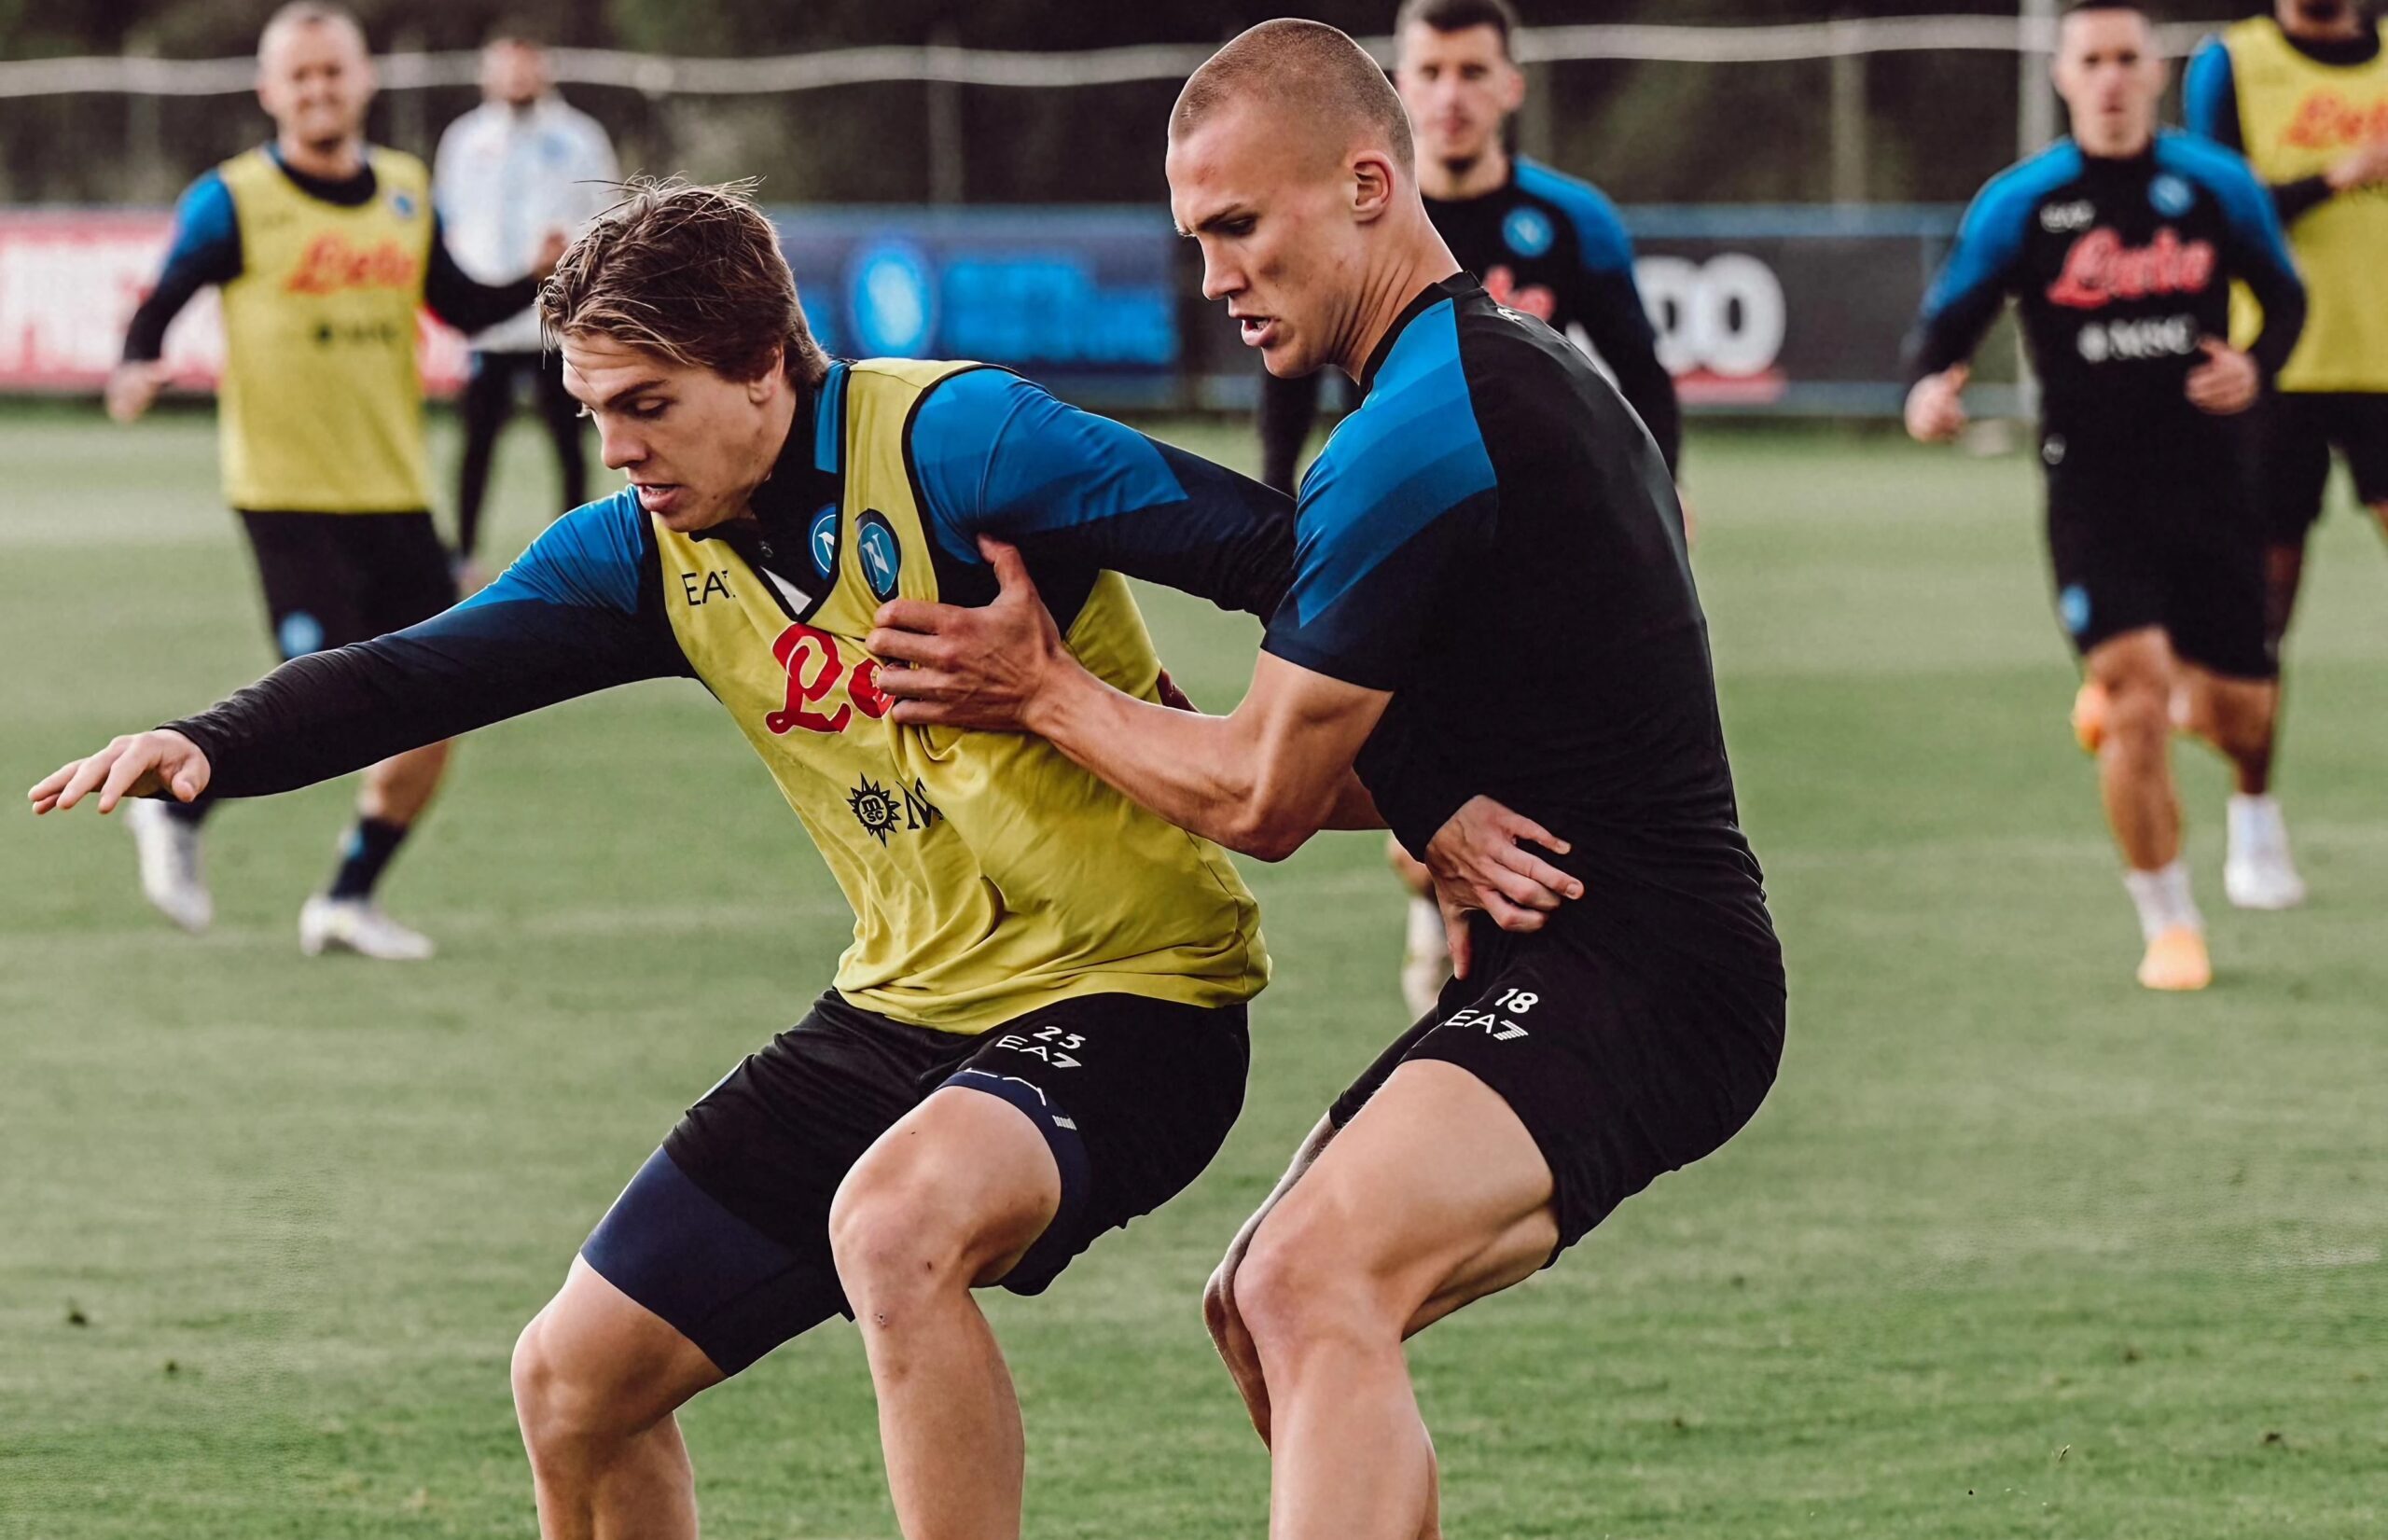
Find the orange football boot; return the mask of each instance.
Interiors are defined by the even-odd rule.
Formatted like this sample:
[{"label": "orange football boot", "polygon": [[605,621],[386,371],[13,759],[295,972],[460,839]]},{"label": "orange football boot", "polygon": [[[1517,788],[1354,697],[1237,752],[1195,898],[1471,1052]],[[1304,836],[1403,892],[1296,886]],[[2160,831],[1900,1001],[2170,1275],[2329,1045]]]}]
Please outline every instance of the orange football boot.
[{"label": "orange football boot", "polygon": [[2203,932],[2190,926],[2177,925],[2162,931],[2149,944],[2137,973],[2138,982],[2146,989],[2167,992],[2195,992],[2205,988],[2212,982],[2212,967]]}]

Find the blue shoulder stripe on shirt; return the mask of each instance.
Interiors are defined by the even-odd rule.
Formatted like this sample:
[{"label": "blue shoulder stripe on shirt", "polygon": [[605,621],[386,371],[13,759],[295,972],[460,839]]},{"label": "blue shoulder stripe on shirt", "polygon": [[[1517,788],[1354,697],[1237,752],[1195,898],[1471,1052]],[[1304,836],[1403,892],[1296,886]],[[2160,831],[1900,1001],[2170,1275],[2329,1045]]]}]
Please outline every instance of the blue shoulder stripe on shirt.
[{"label": "blue shoulder stripe on shirt", "polygon": [[849,366],[842,362],[833,362],[817,395],[814,409],[814,460],[816,469],[832,476],[840,472],[842,457],[843,402]]},{"label": "blue shoulder stripe on shirt", "polygon": [[1519,188],[1556,204],[1568,214],[1585,267],[1595,271],[1632,271],[1633,252],[1631,237],[1614,203],[1598,187],[1520,156],[1515,160],[1514,176]]},{"label": "blue shoulder stripe on shirt", "polygon": [[1292,589],[1298,622],[1308,625],[1437,518],[1496,484],[1460,357],[1455,307],[1446,298],[1422,312],[1408,325],[1381,366],[1362,406],[1343,421],[1304,479],[1298,520],[1296,574]]},{"label": "blue shoulder stripe on shirt", "polygon": [[196,179],[176,202],[173,241],[164,264],[168,269],[187,268],[205,282],[221,283],[240,275],[241,251],[235,204],[219,171],[212,169]]},{"label": "blue shoulder stripe on shirt", "polygon": [[1923,312],[1928,320],[1987,287],[1996,287],[2022,247],[2032,209],[2047,195],[2083,173],[2083,159],[2076,146],[2066,138],[1993,177],[1976,197],[1962,222],[1955,245],[1926,295]]},{"label": "blue shoulder stripe on shirt", "polygon": [[943,380],[920,402],[909,446],[923,496],[924,519],[948,554],[973,565],[981,562],[975,537],[982,532],[1013,538],[1090,523],[1187,498],[1185,489],[1155,444],[1131,427],[1064,404],[1033,382],[1000,369],[977,369]]},{"label": "blue shoulder stripe on shirt", "polygon": [[612,496],[582,506],[556,520],[493,583],[464,602],[459,609],[524,601],[570,607],[595,607],[636,615],[645,552],[645,515],[634,490],[626,487]]},{"label": "blue shoulder stripe on shirt", "polygon": [[2236,95],[2231,56],[2220,35],[2210,35],[2201,44],[2191,58],[2184,77],[2183,93],[2186,122],[2190,132],[2218,143],[2236,138],[2236,124],[2228,125],[2228,133],[2223,119]]},{"label": "blue shoulder stripe on shirt", "polygon": [[2156,163],[2206,187],[2219,201],[2236,234],[2250,249],[2270,258],[2281,271],[2294,278],[2296,271],[2273,200],[2246,161],[2235,152],[2218,145],[2171,130],[2159,134],[2155,148]]}]

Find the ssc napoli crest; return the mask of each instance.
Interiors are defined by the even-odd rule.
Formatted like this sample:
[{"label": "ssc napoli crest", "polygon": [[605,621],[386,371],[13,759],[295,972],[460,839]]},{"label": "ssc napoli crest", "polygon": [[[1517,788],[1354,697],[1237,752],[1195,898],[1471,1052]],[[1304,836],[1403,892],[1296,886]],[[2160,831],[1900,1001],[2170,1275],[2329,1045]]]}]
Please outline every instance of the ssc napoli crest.
[{"label": "ssc napoli crest", "polygon": [[418,205],[412,195],[403,191],[396,191],[392,194],[391,204],[394,213],[401,219],[413,219]]},{"label": "ssc napoli crest", "polygon": [[837,549],[838,506],[832,503],[817,511],[810,524],[807,543],[811,559],[818,576],[826,579],[833,573]]},{"label": "ssc napoli crest", "polygon": [[1520,257],[1530,258],[1539,257],[1548,252],[1554,243],[1555,231],[1549,217],[1540,210],[1528,206],[1520,206],[1511,210],[1503,222],[1503,237],[1509,248]]},{"label": "ssc napoli crest", "polygon": [[900,542],[884,515],[874,509],[866,511],[856,524],[856,554],[866,584],[875,598],[883,603],[896,596],[902,559]]},{"label": "ssc napoli crest", "polygon": [[2078,636],[2087,631],[2091,619],[2091,601],[2088,590],[2079,584],[2067,586],[2060,596],[2059,605],[2061,620],[2070,633]]},{"label": "ssc napoli crest", "polygon": [[2163,173],[2156,177],[2149,186],[2149,201],[2158,213],[2175,219],[2187,214],[2194,203],[2194,195],[2189,186],[2182,177],[2170,173]]}]

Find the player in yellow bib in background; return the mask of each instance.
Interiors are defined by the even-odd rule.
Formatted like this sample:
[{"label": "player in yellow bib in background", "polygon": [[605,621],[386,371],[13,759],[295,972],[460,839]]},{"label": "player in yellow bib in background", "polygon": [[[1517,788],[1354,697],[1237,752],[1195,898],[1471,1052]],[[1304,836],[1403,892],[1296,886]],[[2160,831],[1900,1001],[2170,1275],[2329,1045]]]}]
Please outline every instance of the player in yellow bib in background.
[{"label": "player in yellow bib in background", "polygon": [[[2310,297],[2310,318],[2298,346],[2276,378],[2261,437],[2259,510],[2266,522],[2269,618],[2275,645],[2287,630],[2300,584],[2307,536],[2322,511],[2333,446],[2346,458],[2358,496],[2388,533],[2388,24],[2366,18],[2354,0],[2276,0],[2274,14],[2242,20],[2203,44],[2188,67],[2184,89],[2188,127],[2245,155],[2272,194]],[[2274,804],[2232,806],[2233,846],[2286,845]],[[2233,339],[2243,342],[2256,324],[2243,293],[2234,307]],[[2302,900],[2302,883],[2274,898]]]},{"label": "player in yellow bib in background", "polygon": [[[416,316],[425,305],[467,332],[524,309],[535,298],[535,276],[492,287],[470,281],[446,253],[420,160],[364,144],[362,125],[376,84],[363,33],[348,11],[310,0],[279,10],[259,36],[258,93],[277,135],[202,175],[179,201],[173,245],[159,282],[133,319],[106,404],[119,422],[140,417],[168,379],[160,358],[166,326],[202,285],[219,286],[227,349],[219,402],[223,485],[253,547],[277,648],[285,659],[395,631],[443,610],[456,597],[446,554],[431,524]],[[369,767],[334,877],[300,911],[301,948],[406,960],[430,956],[430,939],[389,919],[373,900],[374,884],[437,788],[448,749],[435,742]],[[195,933],[211,923],[214,905],[199,862],[203,800],[188,806],[145,802],[132,812],[145,893],[171,920]]]}]

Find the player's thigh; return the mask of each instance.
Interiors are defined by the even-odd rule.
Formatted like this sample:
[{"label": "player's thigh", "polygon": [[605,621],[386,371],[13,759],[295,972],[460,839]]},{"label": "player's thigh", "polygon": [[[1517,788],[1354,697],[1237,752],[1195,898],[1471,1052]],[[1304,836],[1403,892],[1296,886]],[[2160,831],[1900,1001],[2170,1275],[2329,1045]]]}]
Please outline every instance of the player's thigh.
[{"label": "player's thigh", "polygon": [[972,1285],[995,1283],[1009,1273],[1048,1228],[1061,1207],[1063,1184],[1054,1145],[1059,1129],[1050,1115],[949,1082],[889,1128],[849,1171],[833,1200],[829,1222],[831,1245],[847,1289],[868,1292],[857,1270],[949,1266]]},{"label": "player's thigh", "polygon": [[2330,466],[2331,441],[2336,427],[2335,396],[2307,393],[2284,393],[2272,395],[2259,409],[2251,495],[2266,545],[2301,548],[2323,511]]},{"label": "player's thigh", "polygon": [[440,613],[455,603],[457,596],[453,567],[428,512],[359,516],[354,533],[357,563],[364,574],[360,601],[368,635],[377,636],[403,630]]},{"label": "player's thigh", "polygon": [[517,1396],[527,1420],[551,1416],[569,1424],[634,1430],[651,1425],[725,1376],[704,1351],[671,1324],[614,1284],[582,1257],[576,1257],[562,1288],[525,1328],[513,1363]]},{"label": "player's thigh", "polygon": [[2268,685],[2278,673],[2277,644],[2270,621],[2268,534],[2243,501],[2228,489],[2216,489],[2201,497],[2196,490],[2184,489],[2173,537],[2162,548],[2166,586],[2164,627],[2173,653],[2181,664],[2255,688]]},{"label": "player's thigh", "polygon": [[357,569],[347,525],[353,516],[323,513],[243,510],[240,516],[255,560],[271,631],[278,655],[285,659],[368,638],[364,578]]},{"label": "player's thigh", "polygon": [[2047,470],[2047,534],[2057,618],[2084,662],[2113,639],[2164,623],[2164,587],[2158,554],[2160,521],[2145,478],[2084,464],[2070,463]]},{"label": "player's thigh", "polygon": [[2334,397],[2330,437],[2348,463],[2357,498],[2384,519],[2388,514],[2388,392],[2373,393],[2350,393]]},{"label": "player's thigh", "polygon": [[[1352,1142],[1415,1065],[1439,1063],[1465,1072],[1506,1109],[1485,1126],[1524,1129],[1548,1171],[1554,1228],[1541,1260],[1549,1261],[1660,1175],[1712,1154],[1745,1124],[1770,1091],[1780,1061],[1786,1011],[1779,950],[1752,946],[1729,966],[1712,958],[1675,954],[1652,936],[1630,936],[1587,916],[1531,936],[1514,936],[1479,923],[1476,938],[1482,963],[1477,977],[1446,990],[1437,1014],[1421,1021],[1335,1105],[1339,1135],[1327,1147],[1352,1161]],[[1480,1210],[1468,1244],[1447,1257],[1463,1290],[1514,1280],[1513,1227],[1526,1211],[1494,1204]]]},{"label": "player's thigh", "polygon": [[982,1035],[942,1086],[1009,1103],[1044,1138],[1061,1184],[1057,1207],[1035,1243],[1001,1280],[1007,1290],[1037,1294],[1098,1238],[1156,1209],[1187,1186],[1214,1159],[1242,1109],[1250,1059],[1246,1012],[1241,1005],[1204,1007],[1113,992],[1064,1001],[1037,1009]]},{"label": "player's thigh", "polygon": [[840,1185],[877,1139],[920,1102],[920,1079],[954,1052],[950,1037],[861,1012],[832,992],[822,997],[806,1018],[741,1061],[686,1113],[582,1248],[590,1266],[703,1349],[724,1373],[733,1373],[833,1313],[849,1313],[829,1242],[829,1212]]},{"label": "player's thigh", "polygon": [[1537,1141],[1507,1101],[1471,1072],[1449,1061],[1415,1058],[1399,1065],[1260,1224],[1236,1284],[1244,1311],[1267,1320],[1286,1315],[1287,1296],[1358,1294],[1405,1330],[1413,1330],[1465,1302],[1521,1280],[1549,1261],[1559,1242],[1555,1175]]},{"label": "player's thigh", "polygon": [[2103,639],[2084,652],[2083,664],[2087,676],[2116,695],[2135,691],[2156,691],[2160,699],[2168,695],[2178,674],[2178,660],[2161,621],[2146,623]]}]

